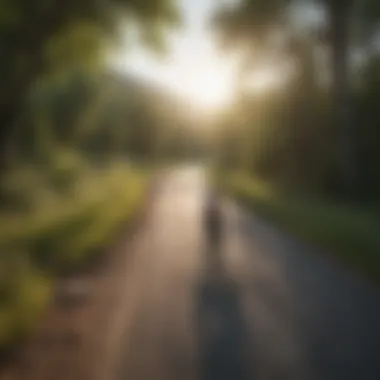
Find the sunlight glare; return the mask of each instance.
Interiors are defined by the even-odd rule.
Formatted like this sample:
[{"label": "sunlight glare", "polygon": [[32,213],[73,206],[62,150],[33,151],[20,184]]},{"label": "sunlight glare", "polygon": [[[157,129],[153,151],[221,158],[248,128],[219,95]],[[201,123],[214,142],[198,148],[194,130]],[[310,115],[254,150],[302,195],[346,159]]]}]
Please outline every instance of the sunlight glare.
[{"label": "sunlight glare", "polygon": [[152,60],[144,51],[138,51],[133,54],[129,52],[113,61],[113,66],[139,75],[152,80],[167,88],[197,106],[202,111],[217,111],[228,105],[233,100],[235,85],[235,67],[234,62],[218,55],[217,49],[209,38],[197,38],[181,36],[174,41],[171,54],[162,61]]},{"label": "sunlight glare", "polygon": [[273,68],[267,68],[265,69],[259,70],[251,74],[251,76],[247,79],[246,84],[247,89],[253,92],[260,92],[272,89],[282,84],[284,77],[282,74],[281,70]]},{"label": "sunlight glare", "polygon": [[173,84],[178,91],[183,93],[188,99],[200,107],[211,110],[220,108],[225,106],[232,100],[233,94],[233,90],[232,81],[227,73],[223,72],[220,65],[215,64],[213,68],[201,67],[183,67],[177,77],[179,79]]},{"label": "sunlight glare", "polygon": [[221,108],[225,106],[232,100],[234,92],[234,85],[233,64],[219,56],[209,40],[200,41],[193,41],[179,40],[171,58],[167,63],[167,69],[172,87],[177,91],[183,94],[191,101],[200,107],[211,110]]}]

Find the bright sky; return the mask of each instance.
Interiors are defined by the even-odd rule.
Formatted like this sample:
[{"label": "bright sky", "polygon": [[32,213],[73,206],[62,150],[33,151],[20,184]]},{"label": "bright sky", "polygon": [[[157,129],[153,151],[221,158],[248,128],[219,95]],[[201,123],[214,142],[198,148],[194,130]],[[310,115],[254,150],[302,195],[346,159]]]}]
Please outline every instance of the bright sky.
[{"label": "bright sky", "polygon": [[[113,62],[114,66],[122,71],[135,74],[158,83],[177,93],[205,110],[220,110],[233,99],[235,92],[237,62],[228,56],[222,56],[214,41],[207,30],[207,21],[216,4],[220,4],[221,0],[179,0],[180,6],[185,23],[185,27],[169,36],[169,56],[160,61],[147,52],[137,48],[131,51],[130,47],[121,50]],[[283,84],[288,75],[280,67],[268,66],[253,73],[247,84],[250,89],[255,92],[261,92],[269,88]],[[303,12],[302,20],[306,17],[307,13]],[[311,20],[315,19],[314,15]]]},{"label": "bright sky", "polygon": [[134,73],[162,84],[198,105],[207,109],[220,108],[232,99],[234,91],[234,73],[235,64],[226,57],[221,57],[220,53],[206,30],[207,18],[214,6],[216,0],[180,0],[181,8],[186,23],[184,28],[169,39],[169,45],[170,55],[161,61],[154,59],[149,53],[136,49],[131,52],[130,48],[118,56],[114,63],[118,69]]}]

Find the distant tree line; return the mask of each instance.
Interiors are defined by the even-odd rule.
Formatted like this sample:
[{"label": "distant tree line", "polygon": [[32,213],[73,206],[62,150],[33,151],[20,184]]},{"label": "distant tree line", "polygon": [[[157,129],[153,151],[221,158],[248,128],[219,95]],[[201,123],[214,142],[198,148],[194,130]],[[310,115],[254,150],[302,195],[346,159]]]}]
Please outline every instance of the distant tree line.
[{"label": "distant tree line", "polygon": [[[222,7],[214,16],[214,24],[221,38],[225,51],[238,52],[243,56],[241,73],[242,90],[239,98],[227,117],[225,140],[232,141],[229,152],[225,149],[224,161],[233,166],[271,181],[284,188],[352,199],[378,197],[380,186],[380,178],[378,171],[380,161],[379,148],[380,136],[378,103],[380,62],[380,54],[378,48],[378,22],[380,18],[380,7],[378,2],[371,0],[326,0],[317,2],[309,1],[246,0],[237,4]],[[294,68],[288,82],[281,87],[254,93],[244,90],[243,84],[252,73],[267,65],[281,69],[285,63]],[[315,22],[300,26],[299,19],[307,16],[307,11],[315,14]]]}]

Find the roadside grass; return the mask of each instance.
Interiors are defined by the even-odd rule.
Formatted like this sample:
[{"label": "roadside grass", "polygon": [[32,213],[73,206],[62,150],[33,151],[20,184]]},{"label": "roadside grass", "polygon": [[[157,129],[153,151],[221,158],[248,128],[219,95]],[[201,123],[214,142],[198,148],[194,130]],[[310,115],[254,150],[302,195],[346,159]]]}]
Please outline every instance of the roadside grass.
[{"label": "roadside grass", "polygon": [[49,302],[54,279],[62,273],[79,269],[109,244],[121,224],[131,220],[142,205],[149,180],[149,170],[114,163],[104,170],[86,168],[79,179],[72,182],[71,186],[65,186],[65,191],[58,191],[54,187],[50,187],[42,174],[31,170],[15,176],[21,177],[14,182],[24,186],[15,199],[14,207],[1,209],[0,215],[0,350],[4,350],[16,340],[31,330]]},{"label": "roadside grass", "polygon": [[326,250],[332,254],[342,262],[376,282],[380,282],[380,214],[378,209],[370,210],[345,204],[340,204],[324,199],[310,199],[280,194],[268,184],[252,178],[243,174],[231,174],[219,180],[219,185],[240,202],[276,223],[289,232],[314,245]]}]

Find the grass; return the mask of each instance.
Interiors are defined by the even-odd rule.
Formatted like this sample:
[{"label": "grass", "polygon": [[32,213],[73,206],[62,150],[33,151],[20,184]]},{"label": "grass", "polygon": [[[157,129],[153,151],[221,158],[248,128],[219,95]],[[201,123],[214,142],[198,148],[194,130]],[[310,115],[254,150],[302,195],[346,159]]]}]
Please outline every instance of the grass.
[{"label": "grass", "polygon": [[378,282],[380,278],[380,214],[374,210],[370,211],[322,199],[310,199],[298,197],[285,196],[275,191],[269,184],[258,181],[243,174],[233,174],[224,178],[222,185],[228,192],[241,202],[279,225],[283,228],[302,239],[326,250],[355,270]]},{"label": "grass", "polygon": [[[44,275],[29,263],[17,263],[13,260],[5,266],[3,261],[1,279],[2,293],[0,296],[0,349],[4,349],[32,330],[35,325],[41,316],[50,298],[52,287],[52,279]],[[7,275],[3,272],[7,269]]]},{"label": "grass", "polygon": [[[0,349],[7,347],[19,337],[29,332],[33,327],[49,301],[54,278],[62,272],[72,271],[82,267],[95,255],[110,243],[115,233],[123,222],[131,220],[142,204],[149,177],[147,170],[133,168],[124,164],[115,164],[106,170],[86,169],[78,180],[64,191],[58,191],[49,185],[49,181],[44,182],[40,173],[28,174],[28,186],[24,187],[24,199],[20,202],[15,201],[16,207],[2,210],[0,214],[0,290]],[[20,175],[24,182],[26,175]]]}]

